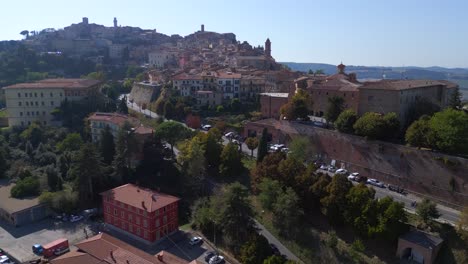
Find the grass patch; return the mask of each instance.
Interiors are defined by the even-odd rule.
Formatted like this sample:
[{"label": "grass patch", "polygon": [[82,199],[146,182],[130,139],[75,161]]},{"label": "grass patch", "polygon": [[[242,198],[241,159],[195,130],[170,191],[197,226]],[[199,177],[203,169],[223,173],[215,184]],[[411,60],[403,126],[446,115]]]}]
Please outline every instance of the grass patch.
[{"label": "grass patch", "polygon": [[191,225],[192,224],[188,223],[183,225],[178,227],[180,228],[179,229],[183,231],[187,232],[192,230]]}]

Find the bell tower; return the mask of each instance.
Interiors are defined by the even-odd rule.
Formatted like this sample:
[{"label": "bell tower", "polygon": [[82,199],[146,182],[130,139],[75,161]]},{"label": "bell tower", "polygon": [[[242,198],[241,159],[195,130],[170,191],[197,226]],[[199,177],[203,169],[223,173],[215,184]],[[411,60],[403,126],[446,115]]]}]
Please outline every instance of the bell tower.
[{"label": "bell tower", "polygon": [[268,37],[265,43],[265,56],[269,58],[270,56],[271,58],[271,42],[269,38]]},{"label": "bell tower", "polygon": [[116,17],[114,17],[113,24],[114,28],[118,27],[117,26],[117,21]]}]

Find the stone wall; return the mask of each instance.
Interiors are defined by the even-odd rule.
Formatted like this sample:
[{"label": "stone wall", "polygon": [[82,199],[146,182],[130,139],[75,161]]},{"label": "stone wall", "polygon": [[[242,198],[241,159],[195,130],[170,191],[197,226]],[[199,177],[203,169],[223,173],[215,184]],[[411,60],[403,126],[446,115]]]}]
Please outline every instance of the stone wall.
[{"label": "stone wall", "polygon": [[294,129],[289,129],[289,136],[293,137],[299,134],[305,134],[312,138],[315,150],[320,154],[325,161],[329,162],[333,159],[337,161],[337,167],[342,167],[350,171],[357,171],[362,175],[371,178],[376,178],[387,183],[398,185],[415,192],[430,195],[446,201],[460,205],[468,205],[468,160],[463,158],[448,155],[444,154],[380,141],[368,140],[364,138],[306,125],[295,123],[287,123]]},{"label": "stone wall", "polygon": [[130,94],[128,99],[131,100],[138,105],[141,106],[144,104],[149,105],[149,103],[155,101],[158,97],[161,91],[161,85],[155,85],[143,83],[134,83]]}]

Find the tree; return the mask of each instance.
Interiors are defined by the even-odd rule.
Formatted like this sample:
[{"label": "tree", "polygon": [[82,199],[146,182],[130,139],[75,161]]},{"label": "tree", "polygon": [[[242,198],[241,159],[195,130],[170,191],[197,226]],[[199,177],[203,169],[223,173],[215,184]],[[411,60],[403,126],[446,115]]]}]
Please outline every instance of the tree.
[{"label": "tree", "polygon": [[240,250],[240,254],[239,259],[241,263],[246,264],[255,264],[262,263],[264,259],[265,259],[272,254],[272,251],[268,241],[264,236],[258,234],[254,234],[247,242],[243,244]]},{"label": "tree", "polygon": [[310,161],[309,160],[313,159],[313,151],[311,139],[305,136],[300,136],[298,137],[294,137],[290,143],[289,146],[290,152],[287,156],[291,158],[302,162]]},{"label": "tree", "polygon": [[441,215],[437,209],[436,204],[432,202],[429,199],[425,198],[416,206],[416,213],[420,220],[421,220],[426,224],[427,224],[434,219],[437,219]]},{"label": "tree", "polygon": [[258,190],[258,186],[263,179],[268,178],[275,179],[277,180],[281,178],[278,168],[281,161],[285,158],[285,154],[281,152],[275,152],[265,157],[262,162],[258,162],[256,166],[252,169],[251,174],[251,181],[252,189],[255,194]]},{"label": "tree", "polygon": [[28,30],[24,30],[19,33],[22,35],[27,39],[29,36],[29,31]]},{"label": "tree", "polygon": [[163,88],[160,95],[159,96],[155,103],[155,110],[154,110],[158,115],[163,116],[164,116],[165,104],[166,101],[169,96],[169,93],[166,88]]},{"label": "tree", "polygon": [[[117,182],[127,181],[129,177],[130,159],[131,154],[130,143],[130,139],[131,135],[129,132],[129,128],[125,125],[119,129],[116,140],[115,145],[115,154],[112,162],[113,172],[112,176],[114,177]],[[107,156],[111,153],[106,153],[106,159],[110,158]],[[110,152],[110,149],[105,150]]]},{"label": "tree", "polygon": [[174,106],[170,101],[166,101],[164,105],[164,116],[168,119],[173,119],[174,115]]},{"label": "tree", "polygon": [[461,234],[462,238],[466,240],[467,243],[468,241],[468,206],[465,206],[463,210],[460,215],[460,217],[457,223],[457,228],[459,233]]},{"label": "tree", "polygon": [[39,194],[40,192],[40,186],[39,179],[35,176],[28,176],[24,178],[17,181],[16,184],[10,191],[11,196],[15,198],[23,198],[29,196],[35,196]]},{"label": "tree", "polygon": [[393,112],[392,112],[385,114],[383,117],[384,124],[383,135],[384,139],[391,139],[397,137],[399,133],[400,127],[400,122],[399,122],[397,114]]},{"label": "tree", "polygon": [[174,153],[173,148],[174,144],[179,140],[186,138],[189,134],[189,132],[187,128],[181,124],[177,122],[171,121],[166,121],[168,122],[164,122],[157,127],[155,133],[156,137],[167,142],[169,145],[170,143],[172,153]]},{"label": "tree", "polygon": [[333,177],[331,182],[326,188],[327,195],[320,200],[322,204],[324,211],[328,218],[332,223],[338,224],[343,222],[344,218],[344,213],[347,207],[347,200],[346,196],[350,189],[352,185],[350,181],[348,181],[347,177],[340,174],[338,174]]},{"label": "tree", "polygon": [[211,129],[210,129],[206,137],[205,156],[206,162],[209,168],[219,168],[220,163],[220,159],[221,153],[223,149],[222,145],[220,143],[221,137],[221,133],[216,127]]},{"label": "tree", "polygon": [[44,131],[43,127],[39,124],[35,122],[28,126],[28,128],[21,133],[20,136],[24,141],[30,141],[30,142],[35,149],[39,144],[39,143],[43,142]]},{"label": "tree", "polygon": [[313,103],[308,92],[302,89],[297,89],[296,92],[289,102],[281,107],[280,112],[285,117],[289,120],[295,120],[299,118],[302,119],[308,119],[308,116],[312,107]]},{"label": "tree", "polygon": [[296,184],[297,183],[296,178],[297,177],[301,176],[306,170],[306,168],[303,162],[299,160],[295,159],[291,157],[287,157],[287,158],[280,161],[278,168],[279,178],[275,178],[279,181],[284,185],[287,186],[293,187],[296,192]]},{"label": "tree", "polygon": [[80,205],[84,208],[88,208],[93,200],[95,194],[94,190],[94,186],[101,176],[101,167],[99,159],[98,153],[95,146],[90,143],[85,143],[80,149],[76,158],[74,171],[76,172],[79,196]]},{"label": "tree", "polygon": [[127,114],[129,113],[128,110],[127,102],[127,98],[125,95],[120,101],[118,107],[118,111],[123,114]]},{"label": "tree", "polygon": [[4,177],[5,176],[5,172],[7,169],[7,162],[5,158],[4,151],[3,149],[0,149],[0,179]]},{"label": "tree", "polygon": [[70,133],[72,134],[67,134],[67,135],[64,140],[63,140],[57,144],[57,148],[60,152],[73,151],[78,151],[83,144],[83,141],[80,134],[78,133]]},{"label": "tree", "polygon": [[50,190],[53,192],[57,191],[62,189],[62,186],[63,182],[58,174],[58,173],[55,167],[53,166],[47,166],[46,170],[47,180],[48,185]]},{"label": "tree", "polygon": [[352,134],[354,131],[353,126],[355,123],[357,119],[357,115],[355,111],[348,109],[340,113],[334,124],[337,130],[343,133],[347,133]]},{"label": "tree", "polygon": [[439,106],[425,97],[422,97],[417,100],[411,105],[410,105],[406,115],[405,122],[406,122],[403,127],[406,128],[415,121],[426,115],[430,117],[431,116],[437,112],[441,110]]},{"label": "tree", "polygon": [[328,104],[327,109],[325,115],[325,117],[328,123],[329,122],[334,123],[335,121],[344,109],[344,105],[345,101],[343,97],[337,96],[333,96],[328,98]]},{"label": "tree", "polygon": [[269,178],[264,178],[258,186],[260,193],[258,197],[261,204],[264,209],[269,210],[271,211],[279,196],[282,193],[282,189],[280,184],[277,180],[273,180]]},{"label": "tree", "polygon": [[324,74],[324,70],[322,69],[317,69],[315,72],[316,75],[319,75]]},{"label": "tree", "polygon": [[412,146],[418,147],[419,148],[424,147],[428,147],[430,146],[429,141],[429,136],[431,132],[430,125],[429,123],[430,119],[428,116],[423,116],[418,120],[414,121],[408,128],[406,131],[405,136],[406,143],[407,143]]},{"label": "tree", "polygon": [[377,237],[381,237],[390,241],[395,242],[399,236],[403,234],[407,231],[407,227],[405,223],[407,220],[407,215],[405,211],[404,204],[400,202],[396,202],[390,197],[385,197],[378,200],[377,205],[378,216],[377,217],[378,224],[376,228],[371,228],[371,236],[373,232]]},{"label": "tree", "polygon": [[230,105],[231,111],[236,113],[240,111],[241,109],[241,105],[242,107],[240,100],[237,98],[233,98],[230,103]]},{"label": "tree", "polygon": [[382,139],[385,134],[385,128],[386,124],[381,114],[372,112],[366,113],[357,120],[353,127],[355,131],[355,133],[361,136],[367,137],[371,139]]},{"label": "tree", "polygon": [[253,153],[254,149],[256,149],[258,147],[259,143],[258,139],[255,137],[250,137],[248,138],[247,138],[245,142],[249,150],[250,148],[251,152],[251,157],[253,157]]},{"label": "tree", "polygon": [[241,161],[241,155],[238,149],[238,148],[237,144],[232,143],[228,143],[223,149],[223,150],[221,154],[221,162],[219,168],[219,172],[222,176],[230,178],[240,175],[238,174],[243,170],[243,165]]},{"label": "tree", "polygon": [[101,134],[100,147],[100,152],[102,159],[102,160],[105,164],[110,165],[112,162],[114,158],[115,154],[115,150],[116,150],[114,142],[114,137],[109,126],[107,124],[106,127],[102,130]]},{"label": "tree", "polygon": [[460,109],[462,106],[462,97],[463,97],[460,91],[458,85],[451,93],[449,97],[449,101],[448,104],[450,108],[455,109]]},{"label": "tree", "polygon": [[308,74],[313,75],[314,73],[315,72],[311,69],[309,69],[308,72]]},{"label": "tree", "polygon": [[202,190],[202,186],[205,175],[205,159],[203,143],[201,138],[196,136],[189,141],[186,141],[182,148],[180,150],[178,158],[180,164],[182,164],[183,171],[187,177],[185,178],[184,183],[184,189],[188,191],[192,194],[198,195]]},{"label": "tree", "polygon": [[285,192],[280,194],[274,206],[273,213],[273,225],[275,225],[279,231],[282,236],[287,236],[294,232],[298,226],[300,219],[303,214],[303,212],[299,205],[299,198],[292,188],[288,187]]},{"label": "tree", "polygon": [[213,230],[215,223],[216,215],[214,211],[212,200],[205,197],[200,199],[196,200],[192,208],[192,212],[191,216],[193,225],[199,230],[200,230],[205,234]]},{"label": "tree", "polygon": [[264,263],[262,264],[282,264],[286,263],[286,259],[282,256],[273,255],[271,256],[270,256],[262,262]]},{"label": "tree", "polygon": [[344,211],[345,220],[352,225],[359,235],[363,236],[367,236],[369,227],[369,221],[368,217],[365,212],[369,204],[374,202],[375,190],[367,187],[362,183],[352,187],[349,191],[346,196],[348,203],[347,207],[345,213]]},{"label": "tree", "polygon": [[236,182],[229,185],[227,185],[225,191],[220,195],[222,196],[215,199],[216,204],[215,207],[219,210],[218,219],[216,220],[217,226],[221,227],[222,232],[227,243],[233,247],[236,253],[240,245],[246,241],[255,230],[254,213],[249,198],[249,193],[246,187],[237,182]]},{"label": "tree", "polygon": [[468,135],[468,114],[462,111],[459,111],[449,108],[441,112],[436,113],[431,119],[429,125],[434,137],[431,142],[435,148],[449,153],[460,154],[468,154],[468,137],[465,136]]},{"label": "tree", "polygon": [[268,152],[268,138],[269,140],[268,132],[267,128],[264,128],[262,132],[262,135],[260,140],[258,149],[257,154],[257,162],[261,162],[267,154]]}]

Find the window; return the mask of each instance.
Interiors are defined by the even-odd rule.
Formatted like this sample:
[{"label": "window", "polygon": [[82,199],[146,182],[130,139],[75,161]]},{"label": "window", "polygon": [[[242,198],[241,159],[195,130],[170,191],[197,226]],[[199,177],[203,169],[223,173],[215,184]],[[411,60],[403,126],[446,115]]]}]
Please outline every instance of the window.
[{"label": "window", "polygon": [[145,229],[144,234],[144,238],[147,239],[148,239],[148,233]]},{"label": "window", "polygon": [[26,115],[29,116],[30,114],[29,110],[27,113],[26,111]]},{"label": "window", "polygon": [[18,102],[18,106],[22,106],[22,102]]},{"label": "window", "polygon": [[41,103],[42,106],[45,106],[45,102],[43,100]]},{"label": "window", "polygon": [[53,97],[53,93],[51,91],[50,96],[51,97]]},{"label": "window", "polygon": [[159,214],[159,209],[155,211],[155,215],[158,216]]},{"label": "window", "polygon": [[34,93],[34,97],[37,97],[37,93]]},{"label": "window", "polygon": [[29,106],[29,102],[25,101],[27,102],[25,102],[26,106]]},{"label": "window", "polygon": [[158,219],[156,219],[156,227],[159,227],[160,225],[160,220]]},{"label": "window", "polygon": [[130,224],[129,227],[129,231],[132,232],[133,232],[133,225]]},{"label": "window", "polygon": [[109,213],[110,213],[110,207],[108,206],[106,206],[106,212]]},{"label": "window", "polygon": [[114,215],[117,216],[117,209],[114,209]]},{"label": "window", "polygon": [[148,223],[146,219],[144,219],[143,221],[143,225],[146,229],[148,227]]},{"label": "window", "polygon": [[32,102],[31,100],[30,105],[33,106],[34,104],[33,100]]},{"label": "window", "polygon": [[136,224],[138,224],[139,226],[140,222],[140,219],[137,215],[136,220]]},{"label": "window", "polygon": [[37,102],[36,100],[35,105],[38,106],[38,101]]},{"label": "window", "polygon": [[24,122],[22,120],[21,122],[21,126],[24,126]]},{"label": "window", "polygon": [[25,93],[25,97],[28,97],[28,95],[29,94]]},{"label": "window", "polygon": [[20,112],[20,116],[23,116],[23,112]]},{"label": "window", "polygon": [[166,211],[166,207],[164,207],[163,210],[164,214]]},{"label": "window", "polygon": [[61,98],[63,96],[61,92],[60,95]]},{"label": "window", "polygon": [[42,122],[44,123],[42,124],[47,125],[47,122],[45,121]]},{"label": "window", "polygon": [[167,224],[167,216],[164,216],[163,219],[163,223],[164,225]]},{"label": "window", "polygon": [[18,93],[18,97],[21,97],[21,93]]},{"label": "window", "polygon": [[36,111],[36,115],[39,116],[40,115],[39,111]]},{"label": "window", "polygon": [[128,219],[131,223],[133,220],[133,215],[132,214],[128,214]]},{"label": "window", "polygon": [[29,93],[29,96],[32,97],[32,93],[33,92]]},{"label": "window", "polygon": [[46,112],[44,110],[43,113],[44,117],[46,114]]},{"label": "window", "polygon": [[121,218],[125,218],[125,214],[123,210],[121,212]]},{"label": "window", "polygon": [[49,102],[51,103],[51,106],[54,106],[54,101]]},{"label": "window", "polygon": [[140,228],[137,227],[136,233],[138,233],[136,234],[140,236],[141,235],[141,231]]},{"label": "window", "polygon": [[31,115],[34,116],[35,114],[34,110],[33,112],[32,110]]},{"label": "window", "polygon": [[40,94],[42,98],[44,96],[42,92]]}]

